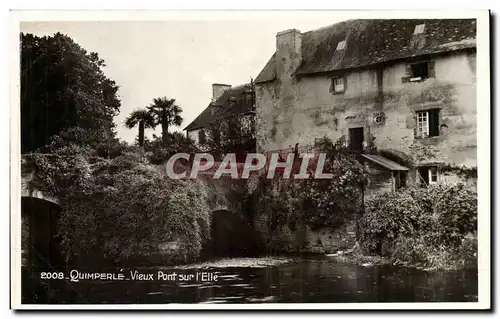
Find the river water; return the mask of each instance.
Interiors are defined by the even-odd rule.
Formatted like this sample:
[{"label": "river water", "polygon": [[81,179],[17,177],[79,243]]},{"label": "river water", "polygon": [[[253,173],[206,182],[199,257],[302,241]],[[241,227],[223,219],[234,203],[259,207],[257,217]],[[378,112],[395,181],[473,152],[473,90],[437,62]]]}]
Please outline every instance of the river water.
[{"label": "river water", "polygon": [[[359,266],[339,263],[326,256],[313,255],[296,258],[275,257],[222,259],[207,263],[180,267],[139,267],[131,269],[115,269],[106,271],[123,273],[127,280],[81,280],[75,283],[68,280],[39,280],[39,274],[34,272],[30,281],[27,269],[23,269],[23,303],[84,303],[109,304],[139,303],[154,304],[177,303],[292,303],[389,302],[456,302],[477,301],[477,271],[438,271],[428,272],[393,266]],[[131,271],[152,274],[154,280],[132,280]],[[171,275],[168,280],[158,279],[158,271],[165,275]],[[69,278],[70,269],[64,273]]]}]

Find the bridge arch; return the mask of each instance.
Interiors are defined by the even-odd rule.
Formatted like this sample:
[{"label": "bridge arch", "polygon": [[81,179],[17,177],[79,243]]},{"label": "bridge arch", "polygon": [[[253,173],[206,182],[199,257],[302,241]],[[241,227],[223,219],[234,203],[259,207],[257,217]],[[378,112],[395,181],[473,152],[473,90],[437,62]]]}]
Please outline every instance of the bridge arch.
[{"label": "bridge arch", "polygon": [[254,236],[254,230],[250,221],[248,221],[245,215],[228,209],[223,206],[214,208],[211,213],[210,232],[210,241],[205,246],[202,253],[203,257],[223,257],[250,256],[255,249],[253,240]]},{"label": "bridge arch", "polygon": [[57,199],[43,191],[32,186],[33,174],[29,174],[22,176],[21,187],[21,226],[22,264],[32,269],[44,269],[48,270],[59,265],[62,265],[63,261],[58,233],[58,227],[60,215],[62,209]]}]

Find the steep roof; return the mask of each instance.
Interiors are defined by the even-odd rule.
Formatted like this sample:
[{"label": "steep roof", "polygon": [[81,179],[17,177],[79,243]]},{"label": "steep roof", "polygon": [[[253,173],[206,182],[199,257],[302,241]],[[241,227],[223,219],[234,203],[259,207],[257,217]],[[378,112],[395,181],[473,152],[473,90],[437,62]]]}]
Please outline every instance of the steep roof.
[{"label": "steep roof", "polygon": [[[304,33],[302,39],[302,62],[294,74],[301,75],[310,74],[362,67],[404,58],[441,52],[458,50],[476,46],[476,19],[389,19],[387,20],[348,20],[326,27]],[[272,81],[276,76],[275,53],[254,81],[261,82]],[[423,33],[414,35],[415,27],[421,24],[425,24]],[[336,50],[338,42],[346,40],[345,50]]]},{"label": "steep roof", "polygon": [[192,121],[184,130],[192,130],[201,128],[220,119],[240,114],[245,114],[254,111],[255,107],[254,89],[253,84],[249,83],[233,87],[226,90],[224,92],[216,101],[209,104],[196,119]]}]

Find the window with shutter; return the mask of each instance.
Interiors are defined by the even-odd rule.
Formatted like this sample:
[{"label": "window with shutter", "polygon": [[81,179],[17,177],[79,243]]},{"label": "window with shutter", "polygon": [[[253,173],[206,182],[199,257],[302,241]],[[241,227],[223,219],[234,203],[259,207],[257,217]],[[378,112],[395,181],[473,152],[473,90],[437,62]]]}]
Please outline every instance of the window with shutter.
[{"label": "window with shutter", "polygon": [[439,109],[434,109],[426,111],[421,111],[417,112],[417,136],[421,138],[436,136],[439,136]]}]

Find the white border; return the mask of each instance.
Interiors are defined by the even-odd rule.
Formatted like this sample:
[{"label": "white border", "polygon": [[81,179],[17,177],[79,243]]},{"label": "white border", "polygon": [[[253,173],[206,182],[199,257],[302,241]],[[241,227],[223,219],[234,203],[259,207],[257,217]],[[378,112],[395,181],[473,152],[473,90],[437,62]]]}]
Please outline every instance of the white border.
[{"label": "white border", "polygon": [[[489,21],[489,12],[485,10],[449,10],[443,11],[429,10],[407,11],[398,10],[382,11],[203,11],[87,11],[12,11],[9,20],[9,55],[11,134],[11,169],[10,173],[11,191],[11,307],[18,309],[205,309],[354,309],[489,309],[491,304],[490,287],[490,208],[490,130]],[[320,18],[331,17],[332,21],[340,19],[345,20],[354,18],[365,19],[397,18],[401,19],[420,18],[477,18],[477,101],[478,141],[478,260],[478,301],[469,303],[333,303],[291,304],[278,303],[274,304],[211,304],[167,304],[115,305],[25,305],[21,304],[20,284],[21,280],[20,231],[20,190],[19,95],[19,23],[23,21],[113,21],[126,20],[130,21],[159,20],[252,20],[285,19],[290,20],[293,28],[293,19],[299,20]]]}]

